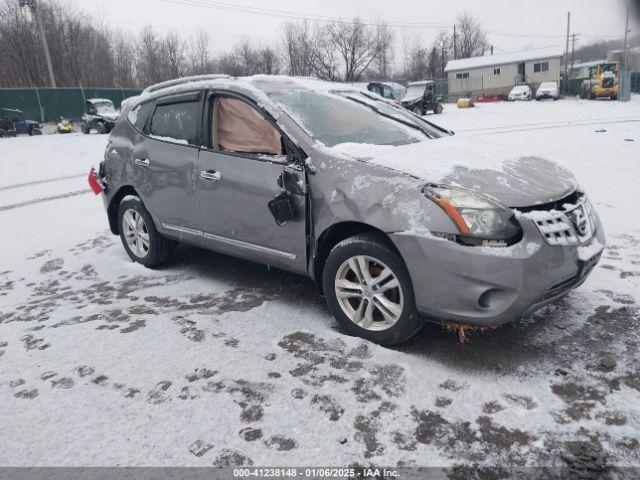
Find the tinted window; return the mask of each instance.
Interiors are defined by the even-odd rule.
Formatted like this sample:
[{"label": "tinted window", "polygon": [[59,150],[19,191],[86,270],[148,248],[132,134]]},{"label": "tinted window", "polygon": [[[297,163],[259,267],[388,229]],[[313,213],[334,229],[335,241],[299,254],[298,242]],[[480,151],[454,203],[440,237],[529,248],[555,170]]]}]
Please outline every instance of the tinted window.
[{"label": "tinted window", "polygon": [[201,106],[200,102],[184,102],[157,106],[151,120],[149,132],[152,136],[163,137],[163,139],[172,140],[185,141],[191,144],[198,144],[197,134],[201,113]]}]

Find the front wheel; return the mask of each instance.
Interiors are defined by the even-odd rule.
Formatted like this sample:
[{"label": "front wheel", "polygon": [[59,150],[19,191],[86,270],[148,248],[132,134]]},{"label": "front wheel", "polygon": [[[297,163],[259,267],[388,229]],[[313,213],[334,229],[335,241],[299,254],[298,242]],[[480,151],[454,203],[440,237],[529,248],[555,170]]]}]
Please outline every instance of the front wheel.
[{"label": "front wheel", "polygon": [[439,114],[442,113],[443,109],[443,108],[442,104],[438,103],[435,108],[434,111],[435,114]]},{"label": "front wheel", "polygon": [[424,115],[423,109],[418,105],[417,105],[413,108],[413,112],[417,115],[420,116]]},{"label": "front wheel", "polygon": [[170,241],[159,234],[151,216],[138,197],[128,196],[120,203],[118,213],[118,221],[120,237],[125,250],[131,259],[136,262],[148,267],[154,267],[162,264],[170,258],[172,251],[172,246]]},{"label": "front wheel", "polygon": [[367,233],[351,237],[337,244],[331,251],[327,259],[323,273],[323,289],[329,309],[344,329],[351,335],[358,336],[382,345],[393,345],[407,341],[416,334],[423,324],[422,320],[416,310],[412,283],[409,274],[401,257],[381,236]]}]

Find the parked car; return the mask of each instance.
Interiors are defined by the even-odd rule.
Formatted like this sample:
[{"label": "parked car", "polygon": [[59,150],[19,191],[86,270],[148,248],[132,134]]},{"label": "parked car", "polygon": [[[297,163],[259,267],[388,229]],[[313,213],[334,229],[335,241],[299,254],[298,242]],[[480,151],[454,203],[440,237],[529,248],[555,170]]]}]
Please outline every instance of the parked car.
[{"label": "parked car", "polygon": [[455,138],[452,133],[367,91],[316,80],[260,75],[238,79],[214,76],[193,77],[148,88],[138,97],[128,101],[109,139],[104,160],[88,177],[93,191],[102,195],[111,231],[119,236],[130,259],[151,268],[168,260],[177,243],[185,243],[269,265],[311,277],[333,315],[347,332],[383,344],[396,344],[412,337],[426,321],[453,322],[477,326],[497,326],[528,314],[580,285],[598,261],[606,239],[594,208],[572,174],[550,161],[504,149],[499,140],[486,137]]},{"label": "parked car", "polygon": [[60,117],[60,119],[58,123],[57,124],[57,132],[60,133],[71,133],[74,131],[73,124],[67,119]]},{"label": "parked car", "polygon": [[429,110],[437,114],[443,112],[442,96],[436,96],[435,89],[435,82],[430,80],[424,81],[411,82],[407,86],[407,90],[401,102],[402,106],[418,115],[425,115]]},{"label": "parked car", "polygon": [[512,89],[508,95],[508,100],[511,101],[526,100],[528,101],[532,99],[533,95],[531,88],[527,85],[517,85]]},{"label": "parked car", "polygon": [[381,82],[369,82],[367,85],[367,90],[377,94],[384,98],[391,101],[395,103],[400,103],[398,99],[396,98],[391,85]]},{"label": "parked car", "polygon": [[12,136],[16,136],[17,134],[40,135],[42,134],[42,125],[36,121],[25,119],[24,112],[18,109],[2,108],[0,111],[0,137]]},{"label": "parked car", "polygon": [[93,130],[100,134],[111,132],[120,113],[115,107],[111,100],[102,98],[91,98],[86,101],[86,107],[85,114],[82,116],[81,129],[83,133],[88,134]]},{"label": "parked car", "polygon": [[558,89],[558,84],[555,82],[542,82],[538,88],[536,92],[536,100],[542,100],[540,99],[550,98],[554,100],[558,100],[559,96]]}]

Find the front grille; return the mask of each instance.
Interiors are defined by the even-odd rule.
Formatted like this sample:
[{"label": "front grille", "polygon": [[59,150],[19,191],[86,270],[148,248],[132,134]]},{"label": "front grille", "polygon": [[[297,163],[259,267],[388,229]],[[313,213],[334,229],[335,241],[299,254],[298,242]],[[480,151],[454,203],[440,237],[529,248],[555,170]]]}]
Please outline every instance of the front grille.
[{"label": "front grille", "polygon": [[570,225],[566,222],[566,215],[561,213],[554,215],[549,215],[549,217],[541,220],[535,220],[537,226],[548,244],[555,246],[560,246],[575,245],[578,243],[577,238],[574,234],[573,230]]},{"label": "front grille", "polygon": [[596,214],[591,204],[585,196],[574,193],[568,197],[552,204],[545,205],[532,209],[527,209],[525,215],[534,221],[547,244],[554,246],[570,246],[582,244],[593,236],[596,223]]}]

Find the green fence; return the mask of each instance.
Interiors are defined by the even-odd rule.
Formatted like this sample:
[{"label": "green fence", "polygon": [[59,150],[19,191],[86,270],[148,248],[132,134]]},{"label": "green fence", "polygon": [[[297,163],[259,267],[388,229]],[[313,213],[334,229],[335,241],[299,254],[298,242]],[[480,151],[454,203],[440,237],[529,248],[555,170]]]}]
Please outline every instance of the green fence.
[{"label": "green fence", "polygon": [[84,112],[85,104],[85,99],[96,98],[109,98],[118,109],[123,99],[140,94],[139,90],[105,88],[24,88],[22,89],[0,89],[0,108],[18,109],[23,111],[26,118],[46,122],[56,121],[61,117],[73,120],[79,119]]}]

